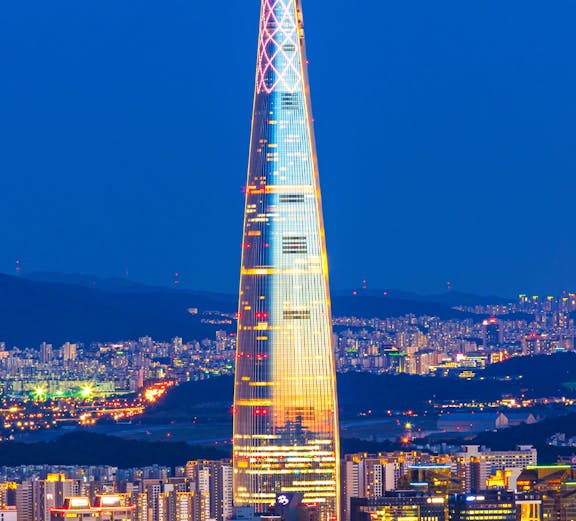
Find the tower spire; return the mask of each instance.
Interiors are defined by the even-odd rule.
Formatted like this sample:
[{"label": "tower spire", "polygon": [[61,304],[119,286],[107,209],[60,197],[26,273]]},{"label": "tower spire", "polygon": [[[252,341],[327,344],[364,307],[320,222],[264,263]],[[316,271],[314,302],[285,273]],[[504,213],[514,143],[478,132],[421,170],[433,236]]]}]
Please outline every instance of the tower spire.
[{"label": "tower spire", "polygon": [[301,65],[300,60],[304,58],[302,50],[303,35],[300,12],[294,0],[263,0],[262,5],[258,54],[258,66],[256,92],[259,94],[263,92],[270,94],[276,90],[294,92],[301,89],[302,81]]}]

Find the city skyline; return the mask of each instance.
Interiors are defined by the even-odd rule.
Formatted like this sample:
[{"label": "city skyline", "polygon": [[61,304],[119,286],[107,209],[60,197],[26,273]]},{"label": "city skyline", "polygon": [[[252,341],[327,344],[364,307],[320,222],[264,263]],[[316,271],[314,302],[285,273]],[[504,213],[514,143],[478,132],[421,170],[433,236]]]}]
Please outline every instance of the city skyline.
[{"label": "city skyline", "polygon": [[576,521],[576,243],[573,239],[573,194],[576,187],[576,76],[571,49],[576,48],[576,3],[560,0],[549,6],[524,0],[471,2],[314,2],[310,0],[231,0],[227,2],[31,0],[6,6],[0,25],[0,224],[0,521]]},{"label": "city skyline", "polygon": [[[379,23],[376,30],[362,31],[364,11],[347,10],[338,2],[328,11],[312,4],[307,22],[315,29],[311,73],[318,96],[315,111],[327,203],[329,248],[334,288],[351,288],[367,278],[371,286],[437,293],[451,280],[456,290],[511,295],[525,291],[546,295],[574,288],[576,247],[570,239],[570,198],[574,181],[574,74],[568,49],[573,48],[575,8],[565,0],[544,11],[529,3],[430,6],[424,3],[392,5],[374,1],[364,6]],[[82,6],[62,0],[56,4],[30,6],[41,17],[27,16],[20,5],[9,5],[2,37],[2,65],[8,79],[0,88],[3,100],[0,134],[6,147],[0,161],[0,189],[11,196],[4,203],[0,271],[13,274],[16,259],[21,259],[23,271],[81,272],[132,278],[150,283],[168,282],[177,270],[188,287],[234,292],[237,286],[238,229],[227,225],[241,213],[242,192],[237,173],[242,171],[249,112],[242,108],[252,81],[242,66],[252,55],[255,3],[230,2],[223,11],[217,5],[185,6],[169,4],[159,11],[151,4]],[[227,38],[216,38],[202,21],[219,16]],[[238,81],[232,86],[221,80],[222,61],[213,58],[227,51],[226,66]],[[185,241],[189,220],[203,218],[193,241]],[[221,135],[229,153],[222,157],[212,135]],[[343,36],[348,40],[341,54],[331,52]],[[213,41],[212,53],[198,52],[204,41]],[[342,92],[357,92],[350,104]],[[354,173],[354,182],[346,182],[349,171]]]}]

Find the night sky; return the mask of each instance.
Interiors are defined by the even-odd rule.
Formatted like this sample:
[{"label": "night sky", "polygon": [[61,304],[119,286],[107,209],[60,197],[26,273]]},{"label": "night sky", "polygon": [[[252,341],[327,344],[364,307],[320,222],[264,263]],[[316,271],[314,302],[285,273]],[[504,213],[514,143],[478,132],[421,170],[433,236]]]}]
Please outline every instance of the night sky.
[{"label": "night sky", "polygon": [[[333,289],[353,288],[366,277],[369,286],[441,293],[449,279],[457,290],[484,294],[549,293],[576,288],[576,3],[572,0],[440,0],[363,0],[304,0],[312,89]],[[259,10],[258,0],[197,1],[193,0],[20,0],[3,3],[0,25],[0,271],[13,274],[16,259],[22,259],[24,271],[52,271],[128,277],[145,283],[168,284],[177,270],[188,287],[237,292],[243,208]]]}]

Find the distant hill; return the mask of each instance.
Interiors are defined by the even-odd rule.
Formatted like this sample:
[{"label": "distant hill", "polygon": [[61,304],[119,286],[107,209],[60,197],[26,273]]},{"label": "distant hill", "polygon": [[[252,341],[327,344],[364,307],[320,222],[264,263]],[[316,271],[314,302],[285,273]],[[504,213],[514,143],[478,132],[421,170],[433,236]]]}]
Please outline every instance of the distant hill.
[{"label": "distant hill", "polygon": [[[405,375],[371,375],[363,373],[347,373],[338,376],[339,403],[343,419],[357,418],[359,412],[372,409],[375,417],[390,409],[428,409],[428,400],[474,399],[484,401],[500,398],[503,394],[523,392],[527,396],[547,396],[560,392],[576,397],[576,387],[566,385],[576,373],[576,353],[556,355],[520,358],[491,366],[485,373],[486,380],[465,381],[457,379],[433,378]],[[0,444],[0,465],[53,463],[68,464],[112,464],[122,467],[138,466],[156,463],[167,465],[180,465],[188,459],[229,457],[228,448],[223,448],[222,452],[212,447],[205,448],[176,442],[149,442],[120,439],[116,437],[83,432],[78,432],[65,435],[55,441],[30,444],[10,442]],[[202,381],[185,383],[172,389],[139,420],[144,423],[189,422],[195,416],[198,423],[231,422],[231,408],[233,400],[233,377],[226,376]],[[523,425],[496,432],[482,433],[472,441],[496,449],[512,449],[518,444],[534,444],[539,448],[540,462],[547,463],[555,462],[557,454],[570,454],[576,450],[545,446],[546,438],[557,432],[564,432],[569,436],[576,435],[576,413],[548,419],[533,425]],[[342,442],[342,453],[365,451],[392,450],[397,447],[392,443],[379,444],[344,438]]]},{"label": "distant hill", "polygon": [[565,392],[576,390],[576,353],[559,353],[551,356],[547,355],[542,355],[531,357],[519,357],[513,358],[501,364],[489,365],[484,373],[485,377],[503,378],[507,377],[518,378],[522,386],[529,388],[532,395],[543,396],[553,394],[558,395]]},{"label": "distant hill", "polygon": [[[436,377],[438,378],[404,375],[373,375],[362,373],[347,373],[338,376],[339,404],[345,414],[351,414],[369,409],[380,411],[388,409],[420,409],[426,406],[428,400],[443,402],[453,400],[462,400],[491,401],[509,394],[516,395],[523,394],[527,397],[564,396],[576,396],[576,386],[565,385],[576,371],[576,354],[561,354],[544,357],[524,358],[522,364],[518,364],[516,359],[492,366],[483,374],[484,379],[466,380]],[[517,378],[504,379],[508,374]],[[503,377],[497,380],[489,377]]]},{"label": "distant hill", "polygon": [[359,296],[374,297],[385,297],[396,300],[433,303],[446,305],[450,307],[459,306],[466,306],[508,304],[512,299],[495,296],[485,296],[451,291],[440,294],[433,294],[429,295],[403,291],[395,289],[368,289],[364,290],[358,290],[336,291],[334,297],[349,296],[356,292]]},{"label": "distant hill", "polygon": [[[522,393],[528,397],[539,397],[557,395],[576,396],[576,389],[565,385],[576,372],[576,353],[540,357],[522,358],[520,363],[515,359],[489,367],[485,376],[499,379],[468,380],[401,375],[375,375],[363,373],[347,373],[338,375],[338,386],[339,404],[343,417],[354,417],[360,412],[371,409],[377,415],[389,410],[423,409],[428,407],[428,400],[440,401],[461,400],[492,401],[508,394],[518,395]],[[173,389],[143,417],[144,421],[164,421],[168,418],[180,420],[199,415],[206,421],[229,419],[233,398],[233,377],[226,376],[198,382],[184,383]],[[511,375],[510,379],[503,378]]]},{"label": "distant hill", "polygon": [[231,421],[231,412],[234,390],[234,378],[230,376],[222,376],[201,381],[183,383],[169,390],[167,394],[158,402],[150,407],[146,414],[142,417],[143,421],[150,423],[164,422],[168,420],[186,421],[195,416],[201,417],[201,421]]},{"label": "distant hill", "polygon": [[36,347],[43,341],[59,344],[67,341],[86,342],[131,339],[149,335],[157,339],[168,339],[178,336],[189,339],[213,338],[215,327],[201,323],[198,315],[194,316],[188,312],[188,308],[197,308],[201,311],[214,310],[233,313],[237,304],[234,300],[215,295],[174,290],[131,292],[106,292],[77,285],[34,281],[0,274],[0,339],[9,345]]},{"label": "distant hill", "polygon": [[[576,414],[570,414],[552,418],[530,425],[524,424],[495,432],[487,432],[479,434],[474,440],[475,443],[485,445],[496,450],[505,450],[512,449],[517,445],[526,444],[545,445],[547,438],[557,433],[564,433],[569,437],[576,435]],[[576,453],[576,447],[571,451]]]},{"label": "distant hill", "polygon": [[149,285],[118,277],[111,277],[107,278],[84,274],[71,274],[48,272],[31,272],[22,277],[33,281],[80,286],[97,290],[102,292],[119,293],[188,293],[230,303],[237,304],[237,296],[229,294],[223,294],[215,292],[191,290],[185,288]]},{"label": "distant hill", "polygon": [[576,435],[576,413],[548,419],[532,425],[524,424],[506,429],[493,432],[484,432],[475,437],[472,443],[483,445],[494,450],[512,450],[519,445],[534,445],[538,450],[538,464],[552,464],[557,462],[559,456],[565,456],[576,454],[576,448],[566,447],[557,447],[546,445],[546,439],[557,433],[564,433],[569,437]]},{"label": "distant hill", "polygon": [[110,292],[150,292],[151,290],[158,291],[170,291],[170,288],[160,287],[153,287],[126,279],[117,277],[107,278],[81,274],[72,274],[48,272],[33,272],[25,274],[24,278],[28,280],[39,282],[46,282],[54,284],[63,284],[79,286]]},{"label": "distant hill", "polygon": [[[31,443],[5,442],[0,444],[0,466],[37,465],[112,465],[121,468],[141,467],[155,464],[173,467],[185,465],[187,461],[198,459],[210,459],[214,460],[231,457],[231,445],[224,446],[220,449],[178,442],[147,442],[85,432],[77,432],[62,435],[54,441]],[[341,443],[341,453],[391,451],[400,449],[399,444],[392,442],[371,442],[350,438],[342,438]]]},{"label": "distant hill", "polygon": [[462,293],[455,291],[451,291],[441,294],[429,295],[424,298],[428,301],[439,303],[451,306],[466,306],[489,305],[502,305],[510,303],[513,300],[496,296],[483,296],[472,294]]},{"label": "distant hill", "polygon": [[[67,341],[88,342],[133,339],[147,335],[159,340],[166,340],[178,336],[188,340],[214,336],[215,327],[200,323],[200,316],[193,316],[188,312],[188,308],[197,308],[201,311],[214,310],[229,313],[236,313],[237,299],[235,294],[223,294],[174,288],[149,286],[117,278],[102,278],[85,275],[66,275],[50,273],[33,273],[24,278],[0,274],[0,341],[5,341],[8,346],[37,347],[43,340],[57,344]],[[337,293],[333,297],[333,312],[335,316],[354,316],[368,318],[398,317],[409,314],[435,316],[445,319],[466,319],[483,320],[483,316],[456,311],[452,306],[465,303],[495,302],[491,296],[487,298],[455,293],[429,297],[399,292],[384,293],[366,292],[359,295]]]},{"label": "distant hill", "polygon": [[479,315],[474,315],[456,310],[447,305],[424,301],[415,301],[405,300],[382,296],[356,295],[347,295],[345,296],[335,296],[332,303],[334,316],[352,316],[370,318],[377,318],[396,317],[411,314],[418,316],[436,316],[444,320],[453,319],[462,319],[471,318],[480,319]]},{"label": "distant hill", "polygon": [[185,443],[171,442],[148,442],[133,440],[127,440],[116,437],[84,432],[77,432],[64,435],[53,441],[28,444],[15,442],[6,442],[0,443],[0,465],[9,466],[41,464],[64,465],[111,465],[123,468],[138,467],[158,464],[173,467],[183,465],[189,460],[198,459],[218,459],[229,457],[229,453],[209,447],[193,446]]}]

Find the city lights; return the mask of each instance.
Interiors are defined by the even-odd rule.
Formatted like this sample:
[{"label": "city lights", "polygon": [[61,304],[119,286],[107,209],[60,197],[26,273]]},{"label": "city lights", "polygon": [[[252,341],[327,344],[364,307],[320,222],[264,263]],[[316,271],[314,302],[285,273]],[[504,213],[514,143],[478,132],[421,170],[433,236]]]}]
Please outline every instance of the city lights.
[{"label": "city lights", "polygon": [[[0,521],[576,521],[576,247],[574,243],[575,134],[573,53],[576,2],[308,2],[315,64],[310,76],[303,8],[309,0],[258,0],[223,2],[8,2],[0,19],[3,102],[0,109],[0,185],[3,197],[0,269]],[[251,28],[254,41],[259,7],[255,68],[243,58]],[[238,150],[250,125],[247,170],[238,165]],[[311,79],[319,81],[318,125],[313,117]],[[321,190],[316,127],[325,171],[326,190]]]}]

